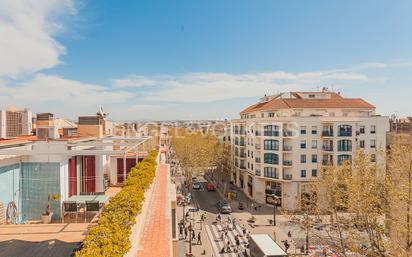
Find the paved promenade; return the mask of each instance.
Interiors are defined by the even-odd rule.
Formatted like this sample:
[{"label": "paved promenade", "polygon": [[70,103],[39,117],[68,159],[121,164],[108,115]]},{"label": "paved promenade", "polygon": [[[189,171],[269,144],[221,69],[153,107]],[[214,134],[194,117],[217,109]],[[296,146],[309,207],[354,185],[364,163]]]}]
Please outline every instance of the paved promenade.
[{"label": "paved promenade", "polygon": [[167,204],[168,185],[167,180],[167,165],[161,163],[155,179],[154,192],[149,204],[150,208],[142,236],[140,241],[140,245],[137,254],[138,257],[170,257],[171,242],[170,233],[170,215],[166,212],[168,211]]}]

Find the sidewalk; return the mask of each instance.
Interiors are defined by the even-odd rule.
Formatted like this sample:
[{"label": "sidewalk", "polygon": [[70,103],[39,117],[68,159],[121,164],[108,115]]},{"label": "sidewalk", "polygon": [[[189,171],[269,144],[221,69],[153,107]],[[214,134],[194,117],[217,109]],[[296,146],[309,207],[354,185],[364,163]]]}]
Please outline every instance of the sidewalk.
[{"label": "sidewalk", "polygon": [[137,252],[137,256],[152,257],[170,257],[171,242],[170,233],[170,217],[167,211],[167,194],[169,194],[167,180],[167,164],[161,164],[155,178],[155,183],[153,196],[149,204],[150,208],[141,239],[139,243],[139,249]]},{"label": "sidewalk", "polygon": [[[287,239],[291,247],[288,249],[288,253],[300,253],[300,251],[295,244],[293,240],[293,236],[289,238],[282,224],[286,223],[287,219],[282,215],[277,215],[276,218],[277,222],[277,226],[270,225],[268,220],[273,220],[273,208],[263,204],[259,204],[261,207],[257,210],[251,209],[251,203],[256,203],[246,196],[244,192],[235,186],[229,184],[228,190],[236,191],[237,195],[237,199],[231,199],[229,202],[233,210],[232,217],[236,218],[240,223],[243,223],[252,234],[267,234],[279,245],[284,249],[285,248],[283,242]],[[253,215],[256,219],[255,226],[251,227],[247,220]],[[238,206],[239,202],[243,202],[245,205],[245,210],[238,210]],[[218,187],[218,192],[221,196],[223,198],[227,199],[221,191],[221,187]],[[208,177],[209,181],[212,178]],[[217,183],[214,180],[213,183]]]}]

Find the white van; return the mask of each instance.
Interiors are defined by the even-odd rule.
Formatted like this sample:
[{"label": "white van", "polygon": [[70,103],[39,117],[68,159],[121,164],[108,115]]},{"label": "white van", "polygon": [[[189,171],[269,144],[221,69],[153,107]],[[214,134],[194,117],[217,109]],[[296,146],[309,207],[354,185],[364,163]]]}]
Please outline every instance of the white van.
[{"label": "white van", "polygon": [[272,239],[269,235],[265,234],[251,234],[249,240],[249,256],[252,257],[283,257],[287,256],[287,253],[274,241]]}]

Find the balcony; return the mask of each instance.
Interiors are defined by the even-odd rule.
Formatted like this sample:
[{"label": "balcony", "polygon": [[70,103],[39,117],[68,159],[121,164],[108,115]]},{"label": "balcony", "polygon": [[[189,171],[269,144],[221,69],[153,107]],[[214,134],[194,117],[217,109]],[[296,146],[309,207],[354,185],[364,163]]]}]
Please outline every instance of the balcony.
[{"label": "balcony", "polygon": [[246,153],[245,152],[241,152],[239,155],[240,158],[246,158]]},{"label": "balcony", "polygon": [[244,141],[240,141],[239,145],[243,147],[247,145],[245,143]]},{"label": "balcony", "polygon": [[256,150],[260,150],[261,149],[261,145],[259,144],[255,144],[255,148]]},{"label": "balcony", "polygon": [[290,131],[286,130],[284,131],[283,132],[283,137],[292,137],[293,135],[293,131]]},{"label": "balcony", "polygon": [[333,130],[323,130],[322,133],[322,137],[333,137]]},{"label": "balcony", "polygon": [[292,160],[284,160],[283,163],[284,166],[292,166],[293,163]]},{"label": "balcony", "polygon": [[246,166],[244,164],[239,166],[240,168],[241,169],[246,170]]},{"label": "balcony", "polygon": [[333,165],[333,161],[331,160],[322,160],[322,165],[325,166],[332,166]]},{"label": "balcony", "polygon": [[292,180],[293,177],[292,174],[283,174],[283,180]]},{"label": "balcony", "polygon": [[257,163],[261,163],[261,159],[259,158],[255,158],[255,162]]},{"label": "balcony", "polygon": [[255,175],[257,176],[261,176],[261,171],[257,169],[255,171]]},{"label": "balcony", "polygon": [[255,132],[255,136],[261,136],[262,134],[260,131],[256,130]]},{"label": "balcony", "polygon": [[341,137],[351,137],[352,135],[352,131],[339,131],[338,136]]},{"label": "balcony", "polygon": [[264,177],[268,178],[279,179],[279,173],[277,172],[264,172]]},{"label": "balcony", "polygon": [[283,151],[292,151],[293,149],[293,147],[292,146],[284,145],[283,147]]},{"label": "balcony", "polygon": [[333,152],[333,150],[334,152],[333,145],[323,145],[322,150],[324,151]]},{"label": "balcony", "polygon": [[351,152],[352,150],[352,146],[340,146],[339,148],[338,146],[338,151],[347,152]]}]

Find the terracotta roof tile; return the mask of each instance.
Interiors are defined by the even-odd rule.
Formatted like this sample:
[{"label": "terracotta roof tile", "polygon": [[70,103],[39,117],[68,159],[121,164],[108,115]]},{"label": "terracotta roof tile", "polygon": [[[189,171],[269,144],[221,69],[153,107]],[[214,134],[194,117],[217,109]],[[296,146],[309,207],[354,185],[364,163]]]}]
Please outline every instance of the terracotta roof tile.
[{"label": "terracotta roof tile", "polygon": [[240,113],[243,114],[259,111],[273,111],[282,109],[299,108],[363,108],[372,109],[376,107],[359,98],[344,98],[334,92],[329,99],[308,99],[276,98],[264,103],[259,103],[249,106]]}]

